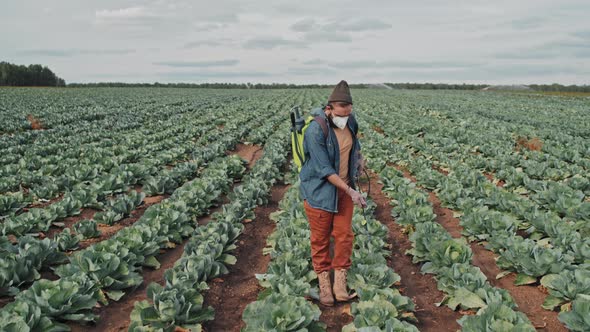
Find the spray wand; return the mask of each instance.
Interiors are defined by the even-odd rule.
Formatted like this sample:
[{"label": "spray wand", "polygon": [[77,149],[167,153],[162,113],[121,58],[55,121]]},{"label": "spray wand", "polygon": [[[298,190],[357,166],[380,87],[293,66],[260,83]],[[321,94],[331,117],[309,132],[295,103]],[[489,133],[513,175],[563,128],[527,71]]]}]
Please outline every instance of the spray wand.
[{"label": "spray wand", "polygon": [[[368,188],[367,194],[367,198],[368,200],[371,190],[370,178],[366,170],[366,169],[363,168],[363,171],[367,178]],[[365,213],[365,209],[361,204],[361,207],[364,219],[363,224],[365,224],[367,219],[367,217]],[[357,177],[357,184],[359,192],[360,193],[362,194],[362,192],[360,184],[360,177]]]}]

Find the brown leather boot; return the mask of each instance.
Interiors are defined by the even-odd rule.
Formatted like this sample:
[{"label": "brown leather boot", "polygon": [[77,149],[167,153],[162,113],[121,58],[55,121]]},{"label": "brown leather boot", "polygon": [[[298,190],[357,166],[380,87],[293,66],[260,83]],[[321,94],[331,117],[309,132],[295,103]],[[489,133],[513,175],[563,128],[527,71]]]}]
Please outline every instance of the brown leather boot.
[{"label": "brown leather boot", "polygon": [[331,284],[329,271],[325,271],[318,274],[319,285],[320,291],[320,303],[326,306],[334,306],[334,299]]},{"label": "brown leather boot", "polygon": [[333,287],[335,297],[337,301],[345,302],[355,297],[356,297],[356,293],[349,295],[347,289],[347,269],[340,269],[335,271],[334,284],[334,289]]}]

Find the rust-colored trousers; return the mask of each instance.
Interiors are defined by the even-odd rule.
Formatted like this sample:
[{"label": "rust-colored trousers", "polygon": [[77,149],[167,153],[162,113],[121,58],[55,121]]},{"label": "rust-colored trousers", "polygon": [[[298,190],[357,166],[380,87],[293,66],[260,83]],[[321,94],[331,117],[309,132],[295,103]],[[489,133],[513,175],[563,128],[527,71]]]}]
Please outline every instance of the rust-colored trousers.
[{"label": "rust-colored trousers", "polygon": [[[348,269],[351,265],[351,258],[353,246],[354,235],[352,229],[352,220],[354,205],[350,196],[343,191],[338,190],[338,213],[332,213],[319,209],[312,208],[305,200],[304,203],[305,211],[310,225],[311,233],[311,250],[313,267],[315,272],[318,273],[332,269]],[[330,241],[331,235],[334,239],[334,256],[331,260],[330,253]]]}]

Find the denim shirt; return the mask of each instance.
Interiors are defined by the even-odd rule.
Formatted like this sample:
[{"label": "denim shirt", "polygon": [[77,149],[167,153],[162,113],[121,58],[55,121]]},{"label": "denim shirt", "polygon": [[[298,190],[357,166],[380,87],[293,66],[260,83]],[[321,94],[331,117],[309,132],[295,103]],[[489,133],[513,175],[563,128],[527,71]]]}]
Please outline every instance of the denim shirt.
[{"label": "denim shirt", "polygon": [[[306,199],[308,203],[311,207],[320,209],[337,214],[338,201],[337,188],[327,180],[327,177],[333,174],[339,174],[340,162],[340,150],[335,133],[323,111],[313,110],[312,115],[319,116],[326,122],[328,129],[328,138],[326,139],[323,131],[320,125],[315,121],[310,123],[304,135],[304,149],[305,161],[299,175],[301,182],[300,189],[303,199]],[[356,136],[358,129],[358,124],[353,114],[351,114],[346,124],[352,133],[353,143],[350,153],[349,164],[349,179],[350,187],[355,188],[354,183],[357,179],[358,165],[360,157],[360,144]]]}]

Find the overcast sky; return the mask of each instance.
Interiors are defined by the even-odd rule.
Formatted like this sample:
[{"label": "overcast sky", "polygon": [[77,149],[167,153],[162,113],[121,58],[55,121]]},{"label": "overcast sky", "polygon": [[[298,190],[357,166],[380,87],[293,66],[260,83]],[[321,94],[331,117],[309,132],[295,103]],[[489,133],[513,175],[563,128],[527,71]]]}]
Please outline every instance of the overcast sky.
[{"label": "overcast sky", "polygon": [[590,84],[590,0],[494,0],[447,0],[405,1],[381,0],[345,1],[267,0],[149,1],[4,0],[0,6],[0,60],[21,64],[39,63],[48,66],[68,82],[120,81],[125,82],[241,82],[336,83],[342,78],[354,83],[400,82],[535,83]]}]

